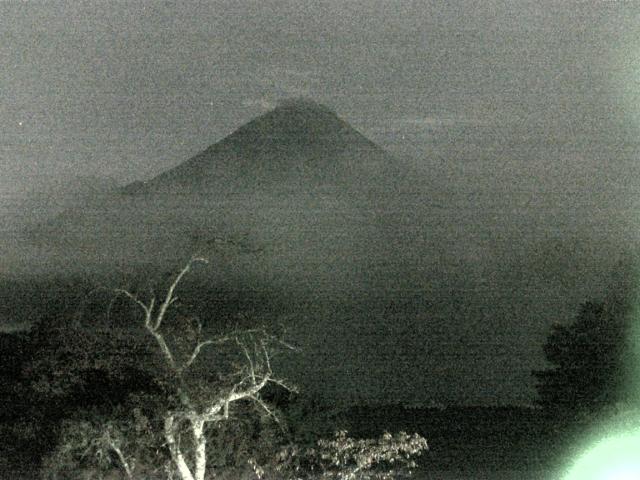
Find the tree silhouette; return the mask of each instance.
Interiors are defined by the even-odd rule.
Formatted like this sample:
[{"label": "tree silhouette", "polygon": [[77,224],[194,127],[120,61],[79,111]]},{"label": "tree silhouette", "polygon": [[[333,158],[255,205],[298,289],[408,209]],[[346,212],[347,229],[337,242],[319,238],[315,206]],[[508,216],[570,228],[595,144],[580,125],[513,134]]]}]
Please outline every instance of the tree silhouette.
[{"label": "tree silhouette", "polygon": [[554,324],[544,346],[545,357],[552,367],[548,369],[533,372],[539,397],[539,404],[551,410],[580,413],[595,413],[606,407],[624,399],[625,384],[628,379],[629,348],[627,340],[630,326],[627,303],[614,295],[603,301],[588,301],[582,304],[574,321],[570,325]]}]

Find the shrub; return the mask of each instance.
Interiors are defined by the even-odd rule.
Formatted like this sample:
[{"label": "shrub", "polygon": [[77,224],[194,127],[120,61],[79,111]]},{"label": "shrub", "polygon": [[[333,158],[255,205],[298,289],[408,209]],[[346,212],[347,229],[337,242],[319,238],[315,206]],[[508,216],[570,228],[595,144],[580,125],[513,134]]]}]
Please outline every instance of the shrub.
[{"label": "shrub", "polygon": [[426,439],[418,434],[408,435],[404,431],[394,435],[387,433],[376,439],[355,439],[348,437],[346,431],[338,431],[332,440],[319,440],[314,448],[301,449],[296,446],[288,446],[281,450],[269,467],[258,466],[255,461],[251,463],[256,477],[261,480],[280,479],[301,480],[305,479],[328,480],[390,480],[397,477],[411,475],[416,466],[414,457],[421,455],[428,447]]}]

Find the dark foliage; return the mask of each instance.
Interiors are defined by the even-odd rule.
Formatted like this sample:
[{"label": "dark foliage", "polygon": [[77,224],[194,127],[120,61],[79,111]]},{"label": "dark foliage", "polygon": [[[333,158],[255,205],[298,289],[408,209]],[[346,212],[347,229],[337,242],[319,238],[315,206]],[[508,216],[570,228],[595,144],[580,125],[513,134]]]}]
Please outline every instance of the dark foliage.
[{"label": "dark foliage", "polygon": [[605,407],[624,400],[625,385],[627,381],[627,367],[630,360],[630,351],[627,340],[630,334],[629,309],[617,302],[611,300],[604,302],[587,302],[582,305],[574,321],[568,325],[555,324],[544,346],[545,357],[553,367],[545,370],[532,372],[537,380],[538,402],[549,411],[560,413],[568,417],[577,414],[591,414],[599,412]]}]

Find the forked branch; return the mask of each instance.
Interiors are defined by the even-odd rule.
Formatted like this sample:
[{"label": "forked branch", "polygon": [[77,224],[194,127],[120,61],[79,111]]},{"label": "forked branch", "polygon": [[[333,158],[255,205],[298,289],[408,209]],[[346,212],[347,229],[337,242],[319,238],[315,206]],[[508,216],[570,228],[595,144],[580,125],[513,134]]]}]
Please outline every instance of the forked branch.
[{"label": "forked branch", "polygon": [[207,343],[203,342],[197,346],[192,355],[185,365],[179,366],[164,337],[160,332],[160,328],[170,305],[176,301],[175,290],[182,279],[190,270],[195,262],[208,263],[208,260],[198,257],[193,257],[187,264],[177,275],[169,287],[163,302],[160,305],[159,311],[155,314],[156,297],[152,296],[148,303],[145,303],[132,293],[127,290],[117,288],[116,293],[124,294],[141,307],[145,315],[144,325],[147,330],[154,338],[158,344],[164,357],[172,370],[177,372],[181,372],[193,362],[202,348]]}]

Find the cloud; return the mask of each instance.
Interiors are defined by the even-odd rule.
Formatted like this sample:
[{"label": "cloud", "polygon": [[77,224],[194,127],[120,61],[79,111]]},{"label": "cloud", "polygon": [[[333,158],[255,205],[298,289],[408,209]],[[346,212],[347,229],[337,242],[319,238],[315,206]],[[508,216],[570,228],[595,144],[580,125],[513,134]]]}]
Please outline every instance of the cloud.
[{"label": "cloud", "polygon": [[258,107],[263,110],[270,110],[276,107],[277,102],[270,98],[266,96],[261,97],[244,99],[241,103],[243,107],[251,108]]},{"label": "cloud", "polygon": [[428,134],[431,139],[435,133],[446,135],[448,130],[455,128],[486,127],[493,125],[492,122],[469,116],[443,115],[432,115],[418,116],[415,115],[388,119],[381,118],[365,130],[370,134],[379,138],[390,135],[394,138],[399,136],[410,135],[416,138],[423,138],[420,136]]},{"label": "cloud", "polygon": [[257,75],[253,79],[256,91],[255,95],[244,99],[241,103],[244,108],[258,108],[264,111],[273,109],[284,99],[295,97],[302,97],[317,98],[319,89],[319,82],[315,72],[311,70],[300,70],[284,66],[270,66],[259,71]]},{"label": "cloud", "polygon": [[312,70],[301,70],[285,66],[271,66],[260,70],[254,77],[255,87],[258,91],[258,98],[249,100],[243,103],[243,105],[258,105],[264,108],[271,108],[277,104],[282,99],[294,97],[306,97],[317,98],[319,93],[321,85],[318,76],[316,72]]},{"label": "cloud", "polygon": [[432,116],[411,117],[407,117],[393,120],[392,123],[399,127],[412,127],[437,128],[444,128],[456,126],[485,126],[489,124],[487,121],[477,118],[458,116],[453,115],[449,116]]}]

